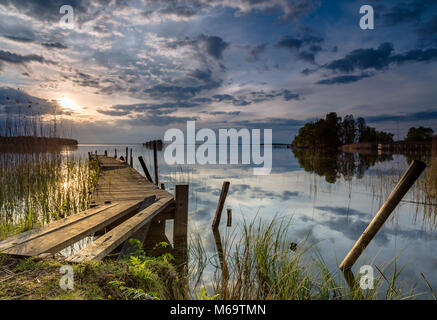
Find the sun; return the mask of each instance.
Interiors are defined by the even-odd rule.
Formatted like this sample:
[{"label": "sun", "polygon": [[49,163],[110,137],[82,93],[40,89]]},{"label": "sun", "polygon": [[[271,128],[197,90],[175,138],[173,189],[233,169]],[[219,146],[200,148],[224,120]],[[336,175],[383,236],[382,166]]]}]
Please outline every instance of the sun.
[{"label": "sun", "polygon": [[76,102],[69,98],[63,97],[59,99],[58,98],[58,102],[61,107],[74,110],[78,108]]}]

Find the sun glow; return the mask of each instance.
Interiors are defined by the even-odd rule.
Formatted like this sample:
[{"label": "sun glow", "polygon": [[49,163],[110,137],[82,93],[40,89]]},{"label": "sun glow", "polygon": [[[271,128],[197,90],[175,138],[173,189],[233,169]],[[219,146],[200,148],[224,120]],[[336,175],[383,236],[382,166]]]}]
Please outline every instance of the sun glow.
[{"label": "sun glow", "polygon": [[58,98],[58,102],[61,107],[74,110],[78,109],[78,107],[75,101],[69,98],[63,97],[59,99]]}]

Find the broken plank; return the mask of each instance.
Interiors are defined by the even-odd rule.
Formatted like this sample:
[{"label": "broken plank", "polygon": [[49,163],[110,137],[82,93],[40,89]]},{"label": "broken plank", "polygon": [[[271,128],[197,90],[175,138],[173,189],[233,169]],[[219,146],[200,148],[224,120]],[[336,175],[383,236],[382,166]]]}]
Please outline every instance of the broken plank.
[{"label": "broken plank", "polygon": [[37,256],[43,253],[55,253],[65,248],[103,228],[126,215],[138,209],[142,202],[142,201],[134,200],[136,201],[128,201],[120,203],[113,207],[87,218],[57,229],[47,234],[31,238],[31,239],[13,247],[4,250],[3,253],[20,256]]},{"label": "broken plank", "polygon": [[66,259],[66,261],[78,263],[91,260],[99,260],[103,258],[125,241],[129,239],[134,233],[151,221],[157,215],[168,207],[174,201],[173,198],[163,198],[140,212],[128,220],[121,224],[80,251],[74,255]]},{"label": "broken plank", "polygon": [[104,211],[119,204],[117,203],[111,203],[113,204],[104,205],[74,214],[65,218],[54,221],[47,225],[42,227],[35,228],[31,230],[12,236],[0,242],[0,251],[3,251],[7,249],[20,244],[34,239],[42,236],[59,229],[59,228],[63,228],[73,223],[76,223],[81,220],[91,217],[91,216]]}]

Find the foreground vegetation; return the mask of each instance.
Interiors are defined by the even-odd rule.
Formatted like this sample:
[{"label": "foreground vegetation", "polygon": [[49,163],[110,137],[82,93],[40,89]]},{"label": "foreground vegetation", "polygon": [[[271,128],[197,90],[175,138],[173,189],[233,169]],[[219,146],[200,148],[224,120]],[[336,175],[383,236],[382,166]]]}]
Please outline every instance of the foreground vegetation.
[{"label": "foreground vegetation", "polygon": [[173,257],[168,254],[155,258],[146,257],[143,250],[139,250],[121,261],[111,260],[81,263],[73,266],[73,287],[63,289],[60,284],[63,276],[60,271],[63,265],[62,261],[50,260],[37,261],[31,258],[27,259],[14,259],[0,254],[0,299],[13,299],[96,300],[106,299],[113,300],[146,300],[169,299],[184,299],[184,291],[175,268],[171,263]]}]

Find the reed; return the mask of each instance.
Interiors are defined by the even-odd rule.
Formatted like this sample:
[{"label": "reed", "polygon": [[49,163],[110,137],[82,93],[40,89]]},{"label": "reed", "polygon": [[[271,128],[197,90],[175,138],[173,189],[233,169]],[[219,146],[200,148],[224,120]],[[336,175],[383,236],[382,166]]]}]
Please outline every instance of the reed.
[{"label": "reed", "polygon": [[98,165],[81,158],[69,155],[63,155],[59,153],[27,153],[23,154],[13,153],[0,153],[0,239],[11,234],[27,230],[39,225],[43,225],[57,219],[85,210],[88,206],[92,190],[97,181],[98,175]]}]

